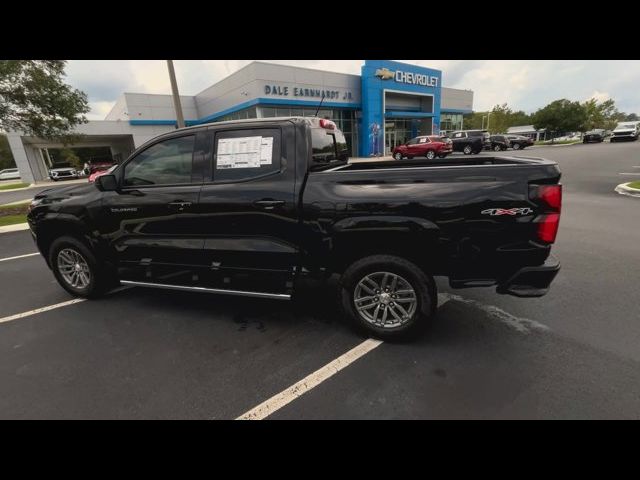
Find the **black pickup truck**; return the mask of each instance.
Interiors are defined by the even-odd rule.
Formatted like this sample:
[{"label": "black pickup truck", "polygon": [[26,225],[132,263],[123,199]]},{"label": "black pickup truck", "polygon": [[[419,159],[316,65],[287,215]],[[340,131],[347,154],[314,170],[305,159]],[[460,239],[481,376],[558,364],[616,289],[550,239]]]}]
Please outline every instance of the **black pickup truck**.
[{"label": "black pickup truck", "polygon": [[560,172],[555,162],[539,159],[483,156],[450,160],[348,162],[345,138],[332,121],[315,118],[270,118],[215,123],[180,129],[159,136],[139,148],[110,174],[99,176],[95,183],[42,192],[33,199],[27,219],[38,247],[61,286],[76,296],[95,297],[117,284],[122,284],[289,300],[294,295],[297,280],[305,276],[325,278],[338,273],[341,305],[355,323],[372,334],[383,337],[405,335],[428,322],[438,305],[434,276],[446,276],[453,288],[495,285],[498,292],[526,297],[544,295],[560,267],[549,251],[557,233],[561,204]]}]

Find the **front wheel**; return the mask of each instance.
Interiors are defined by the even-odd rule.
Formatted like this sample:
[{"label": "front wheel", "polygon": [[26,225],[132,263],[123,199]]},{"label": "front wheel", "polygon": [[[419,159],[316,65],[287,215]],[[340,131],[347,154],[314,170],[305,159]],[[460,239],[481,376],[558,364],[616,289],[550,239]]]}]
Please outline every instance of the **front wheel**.
[{"label": "front wheel", "polygon": [[75,296],[90,298],[94,298],[99,296],[116,283],[113,276],[108,274],[107,270],[102,266],[88,247],[78,239],[70,236],[65,236],[57,239],[53,242],[49,251],[49,263],[56,279],[61,286],[70,293]]},{"label": "front wheel", "polygon": [[502,147],[499,145],[495,145],[493,149],[495,152],[499,152],[502,151]]},{"label": "front wheel", "polygon": [[402,160],[403,157],[401,153],[399,152],[398,152],[393,155],[393,158],[398,161]]},{"label": "front wheel", "polygon": [[435,159],[436,155],[435,151],[431,150],[426,153],[426,157],[428,160],[432,160]]},{"label": "front wheel", "polygon": [[519,150],[521,148],[520,145],[521,144],[515,143],[513,145],[513,149],[515,150]]},{"label": "front wheel", "polygon": [[403,258],[391,255],[373,255],[354,262],[343,274],[340,281],[341,304],[344,311],[359,329],[367,334],[386,339],[406,337],[411,333],[415,333],[428,324],[435,314],[437,307],[437,290],[432,277],[426,274],[414,264]]},{"label": "front wheel", "polygon": [[465,155],[469,155],[471,154],[473,150],[471,146],[469,145],[468,145],[464,147],[463,152]]}]

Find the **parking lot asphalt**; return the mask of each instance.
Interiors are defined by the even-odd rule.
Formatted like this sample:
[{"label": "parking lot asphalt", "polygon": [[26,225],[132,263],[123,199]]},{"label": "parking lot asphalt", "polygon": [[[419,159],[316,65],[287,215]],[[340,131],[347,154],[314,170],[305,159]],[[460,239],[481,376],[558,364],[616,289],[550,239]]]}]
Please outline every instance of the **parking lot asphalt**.
[{"label": "parking lot asphalt", "polygon": [[[441,303],[436,320],[415,342],[381,344],[267,417],[272,419],[557,418],[640,418],[640,231],[637,227],[640,199],[615,194],[615,185],[635,178],[618,175],[640,166],[640,142],[542,147],[513,154],[556,159],[563,173],[564,199],[559,237],[553,252],[564,264],[548,295],[536,300],[497,295],[492,288],[452,290],[440,278]],[[328,364],[365,340],[340,318],[333,296],[335,286],[308,282],[293,303],[130,288],[97,300],[80,302],[29,315],[33,310],[73,299],[59,287],[39,254],[0,262],[0,418],[163,418],[234,419]],[[0,259],[37,252],[28,231],[0,234]],[[28,314],[6,322],[2,319],[22,313]]]}]

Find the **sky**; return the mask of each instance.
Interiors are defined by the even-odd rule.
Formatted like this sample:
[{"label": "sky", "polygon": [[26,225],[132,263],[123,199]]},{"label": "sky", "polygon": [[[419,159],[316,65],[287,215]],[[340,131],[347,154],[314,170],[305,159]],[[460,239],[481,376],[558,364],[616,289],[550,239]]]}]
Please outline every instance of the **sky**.
[{"label": "sky", "polygon": [[[513,109],[531,113],[556,99],[565,98],[582,101],[592,98],[603,100],[613,97],[619,110],[629,113],[640,113],[640,61],[597,60],[397,60],[403,62],[443,70],[443,86],[474,90],[474,111],[490,110],[494,105],[506,103]],[[67,82],[87,93],[91,109],[86,118],[102,121],[122,92],[151,93],[171,93],[165,60],[71,60],[67,66]],[[251,60],[179,60],[174,62],[180,95],[194,95],[248,64]],[[359,75],[364,60],[264,60],[270,62]]]}]

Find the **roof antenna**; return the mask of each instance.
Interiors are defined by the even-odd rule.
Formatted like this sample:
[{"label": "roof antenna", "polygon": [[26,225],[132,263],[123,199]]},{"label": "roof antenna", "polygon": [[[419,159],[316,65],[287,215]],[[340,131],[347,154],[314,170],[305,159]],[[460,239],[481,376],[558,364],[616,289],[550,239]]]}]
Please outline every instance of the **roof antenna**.
[{"label": "roof antenna", "polygon": [[325,95],[324,90],[322,96],[322,97],[317,109],[314,115],[315,116],[317,116],[320,108],[325,97]]}]

